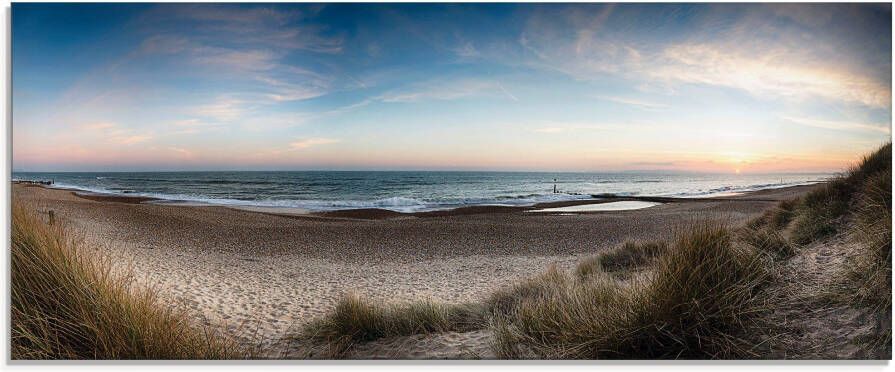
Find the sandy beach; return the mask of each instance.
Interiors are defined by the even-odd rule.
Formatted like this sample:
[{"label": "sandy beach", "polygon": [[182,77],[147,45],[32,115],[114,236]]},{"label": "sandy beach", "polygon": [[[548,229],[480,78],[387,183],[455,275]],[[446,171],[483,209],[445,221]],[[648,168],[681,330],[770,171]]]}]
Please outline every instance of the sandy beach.
[{"label": "sandy beach", "polygon": [[[186,309],[199,322],[213,326],[223,324],[236,331],[245,343],[283,346],[274,353],[289,356],[293,347],[278,342],[288,332],[329,311],[340,297],[350,292],[381,301],[400,302],[427,298],[453,304],[475,300],[502,286],[543,271],[552,264],[567,269],[580,259],[629,240],[649,240],[669,238],[677,227],[703,218],[724,220],[739,225],[779,201],[799,197],[813,186],[801,186],[709,199],[637,198],[608,198],[586,202],[568,202],[532,207],[473,207],[450,211],[403,213],[371,209],[308,214],[278,214],[265,210],[241,210],[218,206],[183,206],[152,203],[145,199],[78,195],[72,191],[14,184],[13,200],[28,203],[43,212],[49,211],[83,235],[88,247],[111,257],[121,269],[131,269],[139,282],[158,289],[162,298],[172,306]],[[475,332],[461,335],[449,334],[381,341],[356,347],[351,357],[439,358],[488,357],[487,335]],[[623,201],[644,201],[660,204],[642,209],[571,213],[525,213],[534,209]],[[405,347],[409,342],[421,347]]]}]

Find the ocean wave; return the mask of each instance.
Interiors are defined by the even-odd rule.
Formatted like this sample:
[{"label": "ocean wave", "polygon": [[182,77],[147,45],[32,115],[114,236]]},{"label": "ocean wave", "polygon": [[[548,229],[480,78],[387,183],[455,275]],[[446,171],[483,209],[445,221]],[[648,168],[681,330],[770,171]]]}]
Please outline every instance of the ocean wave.
[{"label": "ocean wave", "polygon": [[325,211],[375,208],[407,213],[426,211],[453,209],[466,206],[481,205],[512,206],[523,206],[549,202],[589,199],[591,195],[558,193],[540,194],[502,195],[490,198],[451,198],[422,200],[408,197],[392,197],[369,200],[270,199],[236,198],[221,198],[205,195],[183,194],[170,194],[146,192],[139,192],[132,189],[121,189],[84,186],[64,183],[56,183],[53,188],[71,190],[100,194],[140,196],[158,199],[163,202],[181,202],[231,206],[247,206],[285,208],[297,208],[315,211]]},{"label": "ocean wave", "polygon": [[107,180],[133,182],[169,183],[188,184],[195,184],[200,185],[204,184],[213,185],[234,184],[243,185],[274,185],[285,184],[288,182],[282,181],[252,180],[226,179],[210,179],[206,180],[200,179],[187,179],[145,178],[123,177],[95,177],[96,180]]},{"label": "ocean wave", "polygon": [[719,196],[766,190],[798,186],[812,185],[824,181],[822,180],[818,180],[814,181],[795,182],[785,183],[755,184],[750,185],[726,186],[712,188],[705,190],[700,190],[680,192],[671,194],[661,195],[656,196],[695,197],[706,197]]},{"label": "ocean wave", "polygon": [[[543,185],[540,178],[518,179],[513,175],[483,179],[466,178],[448,179],[435,175],[421,187],[413,182],[385,182],[384,178],[343,177],[339,176],[310,178],[302,182],[291,182],[292,177],[283,179],[249,176],[240,181],[237,176],[227,176],[217,180],[202,179],[208,175],[200,175],[194,178],[177,180],[173,176],[160,174],[158,180],[139,174],[117,176],[78,175],[74,176],[44,175],[36,174],[23,177],[17,174],[14,179],[49,176],[56,179],[55,188],[76,190],[93,193],[147,197],[159,199],[163,202],[182,202],[221,205],[296,208],[319,211],[372,208],[378,208],[401,212],[443,210],[475,205],[524,206],[550,202],[591,199],[592,195],[613,194],[617,196],[635,196],[709,197],[822,182],[825,178],[818,176],[792,176],[791,182],[772,182],[777,176],[745,178],[696,176],[692,177],[670,176],[666,181],[656,176],[581,177],[563,184],[564,193],[552,193],[552,184]],[[276,187],[264,187],[269,184],[277,184]]]}]

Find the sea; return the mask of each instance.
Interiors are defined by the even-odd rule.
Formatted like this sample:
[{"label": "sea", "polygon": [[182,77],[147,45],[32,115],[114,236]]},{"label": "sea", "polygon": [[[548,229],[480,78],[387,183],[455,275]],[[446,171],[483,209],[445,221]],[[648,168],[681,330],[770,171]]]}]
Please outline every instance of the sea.
[{"label": "sea", "polygon": [[595,195],[697,197],[716,197],[751,191],[817,183],[829,179],[834,174],[703,174],[646,172],[593,173],[402,171],[239,171],[235,172],[74,172],[47,173],[13,172],[12,180],[53,181],[53,187],[97,193],[158,198],[161,202],[240,206],[295,208],[311,211],[327,211],[349,209],[378,208],[402,212],[442,210],[475,205],[523,206],[546,202],[592,199]]}]

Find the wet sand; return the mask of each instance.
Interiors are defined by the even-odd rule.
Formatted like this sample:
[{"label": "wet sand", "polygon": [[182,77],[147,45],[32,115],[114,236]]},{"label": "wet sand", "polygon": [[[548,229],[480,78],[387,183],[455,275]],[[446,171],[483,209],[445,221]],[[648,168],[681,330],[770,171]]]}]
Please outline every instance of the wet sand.
[{"label": "wet sand", "polygon": [[675,229],[701,219],[722,219],[732,224],[741,224],[779,201],[800,196],[813,186],[802,186],[714,199],[607,198],[591,201],[601,203],[625,200],[655,201],[663,204],[639,210],[575,213],[524,213],[530,209],[576,205],[567,202],[531,207],[472,207],[455,210],[407,214],[381,210],[363,210],[287,215],[215,206],[182,206],[110,196],[77,196],[73,191],[13,185],[14,200],[28,203],[41,211],[54,210],[57,219],[65,222],[84,235],[87,244],[101,254],[112,255],[122,268],[132,269],[139,282],[155,287],[170,305],[186,309],[199,321],[210,325],[225,324],[240,334],[246,342],[273,344],[290,330],[328,312],[343,294],[350,292],[385,301],[400,302],[426,298],[453,303],[476,300],[495,289],[540,272],[554,264],[568,269],[579,259],[629,240],[650,240],[671,237]]}]

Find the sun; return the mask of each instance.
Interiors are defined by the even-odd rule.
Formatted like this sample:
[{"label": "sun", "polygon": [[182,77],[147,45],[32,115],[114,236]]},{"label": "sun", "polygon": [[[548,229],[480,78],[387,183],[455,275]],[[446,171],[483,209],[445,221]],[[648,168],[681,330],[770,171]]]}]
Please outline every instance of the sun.
[{"label": "sun", "polygon": [[741,174],[743,169],[748,167],[754,159],[754,155],[749,153],[739,152],[729,152],[722,155],[721,158],[726,163],[732,168],[735,174]]}]

